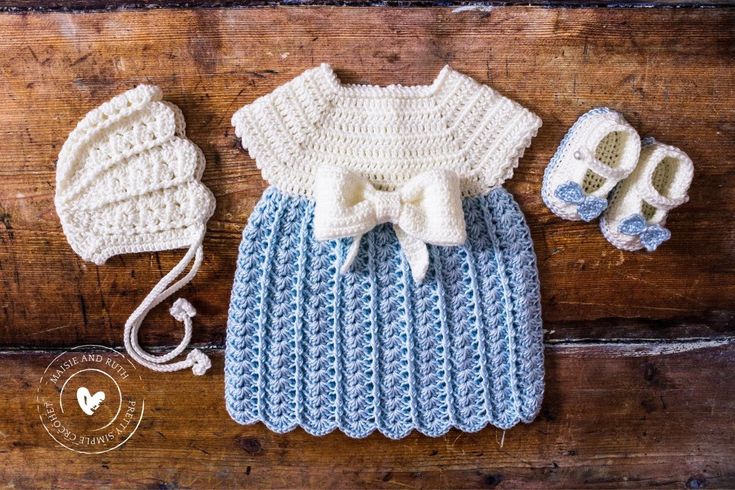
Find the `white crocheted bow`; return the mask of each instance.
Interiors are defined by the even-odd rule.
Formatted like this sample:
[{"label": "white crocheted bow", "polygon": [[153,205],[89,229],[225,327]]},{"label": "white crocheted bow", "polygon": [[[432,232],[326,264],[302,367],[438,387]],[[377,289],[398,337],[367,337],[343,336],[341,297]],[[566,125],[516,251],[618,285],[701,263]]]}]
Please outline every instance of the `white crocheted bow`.
[{"label": "white crocheted bow", "polygon": [[461,245],[467,239],[462,206],[459,178],[456,173],[443,169],[430,170],[414,177],[397,190],[390,192],[378,190],[362,175],[340,167],[326,166],[319,169],[315,175],[314,194],[315,204],[314,233],[317,240],[328,240],[350,237],[354,240],[341,269],[342,273],[348,270],[357,255],[362,235],[382,223],[392,223],[402,249],[410,266],[414,280],[419,283],[423,281],[429,265],[429,254],[426,244],[445,246]]}]

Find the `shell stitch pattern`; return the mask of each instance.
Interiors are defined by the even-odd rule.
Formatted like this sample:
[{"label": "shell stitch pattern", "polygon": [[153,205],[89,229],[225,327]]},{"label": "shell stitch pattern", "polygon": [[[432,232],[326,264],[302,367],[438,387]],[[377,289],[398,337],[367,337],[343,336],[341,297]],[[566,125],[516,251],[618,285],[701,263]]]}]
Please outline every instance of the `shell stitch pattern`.
[{"label": "shell stitch pattern", "polygon": [[448,408],[449,386],[444,381],[446,375],[445,368],[445,358],[448,352],[444,350],[439,316],[437,283],[431,280],[433,273],[430,267],[429,275],[423,283],[416,285],[411,296],[410,308],[414,314],[415,341],[413,355],[414,362],[412,366],[415,373],[418,412],[417,417],[418,429],[428,435],[437,436],[447,431],[451,425]]},{"label": "shell stitch pattern", "polygon": [[[378,370],[381,374],[379,385],[379,425],[382,432],[389,433],[392,438],[404,437],[411,429],[411,413],[407,366],[408,336],[407,330],[408,326],[405,320],[405,305],[400,299],[406,296],[405,284],[402,277],[401,259],[396,240],[390,240],[390,231],[375,234],[376,277],[378,296],[378,314],[376,321],[379,328]],[[397,428],[397,432],[390,432]]]},{"label": "shell stitch pattern", "polygon": [[[373,380],[374,370],[372,351],[373,340],[372,335],[375,316],[374,289],[369,272],[372,265],[370,242],[366,241],[367,250],[359,256],[355,264],[355,271],[344,275],[343,284],[343,309],[338,330],[342,332],[338,339],[338,345],[341,350],[339,358],[342,376],[342,383],[340,387],[341,414],[340,425],[348,435],[359,438],[367,436],[375,427],[375,404]],[[349,275],[352,288],[347,286],[347,278]]]},{"label": "shell stitch pattern", "polygon": [[294,427],[296,423],[295,417],[296,381],[295,337],[291,334],[296,318],[295,300],[296,296],[295,268],[297,264],[298,245],[300,221],[300,208],[305,204],[288,200],[284,204],[280,220],[276,222],[279,226],[271,238],[279,243],[274,248],[271,266],[275,273],[270,274],[265,295],[266,301],[263,307],[264,317],[271,321],[264,323],[264,355],[263,384],[265,391],[266,424],[280,429]]},{"label": "shell stitch pattern", "polygon": [[498,300],[500,291],[495,281],[498,269],[495,260],[495,250],[489,236],[483,207],[474,205],[470,201],[465,201],[466,221],[470,253],[474,264],[478,287],[478,300],[480,312],[480,321],[483,325],[480,352],[484,352],[485,359],[483,363],[486,371],[486,389],[489,393],[486,402],[488,416],[496,419],[500,416],[503,400],[497,399],[495,395],[503,395],[495,387],[500,385],[502,376],[495,358],[500,354],[498,350],[501,326],[503,319]]},{"label": "shell stitch pattern", "polygon": [[303,245],[306,258],[306,272],[304,290],[304,306],[305,316],[303,325],[302,344],[303,384],[301,405],[302,409],[301,419],[306,430],[314,435],[322,435],[331,431],[337,426],[337,409],[333,402],[337,398],[336,391],[335,370],[336,354],[333,342],[333,326],[329,315],[330,306],[334,300],[333,290],[337,259],[335,249],[328,244],[308,239],[312,234],[312,220],[308,218],[314,210],[310,204],[306,214],[307,219],[306,240]]},{"label": "shell stitch pattern", "polygon": [[452,428],[475,432],[490,424],[506,429],[537,416],[543,394],[543,350],[538,277],[531,236],[522,214],[511,195],[502,188],[542,123],[537,116],[513,101],[446,66],[428,86],[343,84],[328,64],[311,69],[238,110],[231,118],[235,131],[270,186],[244,233],[239,258],[228,325],[226,396],[229,411],[238,423],[264,422],[272,431],[285,432],[299,426],[317,436],[336,429],[359,439],[377,431],[395,440],[416,430],[436,438]]},{"label": "shell stitch pattern", "polygon": [[[313,202],[269,188],[250,220],[244,233],[229,318],[226,360],[226,387],[228,411],[240,423],[265,422],[273,431],[284,432],[300,425],[316,436],[338,429],[353,437],[364,437],[377,430],[391,438],[402,438],[414,429],[435,437],[454,427],[473,432],[489,424],[504,428],[532,420],[539,410],[543,389],[543,351],[537,276],[530,235],[517,205],[505,190],[497,189],[486,196],[466,199],[463,206],[469,235],[465,247],[430,247],[431,266],[424,282],[415,285],[390,225],[380,225],[366,235],[352,269],[341,276],[337,270],[351,240],[315,241],[311,224]],[[299,283],[298,265],[302,259],[304,276]],[[275,303],[286,305],[274,312]],[[303,321],[297,321],[299,311],[303,311]]]},{"label": "shell stitch pattern", "polygon": [[511,311],[507,303],[507,297],[509,293],[506,272],[502,259],[502,251],[498,243],[496,219],[492,213],[492,209],[499,204],[497,196],[493,196],[492,208],[489,202],[481,202],[485,239],[488,252],[486,258],[489,269],[490,286],[485,290],[490,297],[491,306],[489,310],[497,313],[489,319],[493,327],[490,331],[488,351],[493,374],[492,378],[496,383],[493,392],[498,427],[506,429],[514,425],[513,415],[515,410],[515,386],[513,376],[513,362],[510,349],[510,334],[512,326]]},{"label": "shell stitch pattern", "polygon": [[519,416],[522,421],[529,422],[534,419],[538,412],[543,391],[543,367],[543,345],[541,321],[540,296],[535,255],[531,246],[530,233],[516,203],[506,193],[493,209],[503,209],[502,216],[497,220],[500,224],[498,231],[504,238],[503,257],[507,260],[506,268],[509,272],[510,293],[513,321],[513,335],[515,362],[519,367],[517,379],[520,412]]},{"label": "shell stitch pattern", "polygon": [[225,366],[225,380],[227,387],[227,406],[232,417],[244,423],[252,423],[259,418],[258,402],[259,370],[257,363],[260,340],[258,334],[260,286],[263,273],[263,264],[261,260],[264,256],[268,241],[260,238],[267,238],[269,231],[266,225],[279,202],[279,195],[275,189],[269,189],[252,213],[245,229],[239,251],[235,282],[232,292],[228,317],[228,330],[225,355],[228,361]]},{"label": "shell stitch pattern", "polygon": [[155,354],[146,351],[139,343],[139,331],[148,313],[191,281],[198,272],[204,257],[203,241],[207,222],[216,208],[214,196],[200,181],[205,167],[205,157],[201,150],[186,138],[184,117],[178,107],[163,100],[161,88],[150,85],[140,85],[113,98],[87,113],[67,138],[58,156],[54,203],[65,234],[74,251],[84,259],[101,266],[108,258],[121,254],[149,252],[188,248],[182,259],[154,285],[125,322],[123,338],[126,351],[139,364],[154,371],[170,372],[191,368],[194,375],[203,375],[211,365],[209,358],[199,350],[191,350],[185,360],[174,361],[186,348],[191,340],[196,309],[185,299],[177,297],[170,309],[171,316],[183,324],[184,334],[179,345],[167,353]]},{"label": "shell stitch pattern", "polygon": [[447,302],[446,307],[447,325],[450,341],[449,358],[451,362],[452,382],[456,424],[464,431],[474,432],[484,426],[485,415],[484,411],[482,378],[477,360],[477,344],[479,336],[476,325],[478,320],[473,305],[476,298],[473,293],[468,275],[467,254],[466,248],[443,247],[439,249],[441,258],[442,282],[445,286]]}]

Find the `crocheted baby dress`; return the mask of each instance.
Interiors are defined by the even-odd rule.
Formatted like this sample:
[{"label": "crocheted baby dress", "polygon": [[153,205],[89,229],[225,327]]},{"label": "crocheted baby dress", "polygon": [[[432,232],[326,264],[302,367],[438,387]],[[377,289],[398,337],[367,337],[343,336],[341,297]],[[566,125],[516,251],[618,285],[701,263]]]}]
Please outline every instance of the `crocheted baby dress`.
[{"label": "crocheted baby dress", "polygon": [[352,437],[364,437],[376,429],[391,438],[402,438],[414,429],[436,437],[453,427],[474,432],[489,424],[504,428],[535,419],[543,395],[543,351],[537,267],[529,230],[517,204],[503,186],[542,123],[538,117],[513,101],[447,66],[429,86],[376,86],[342,84],[328,64],[308,71],[236,112],[231,122],[269,185],[243,231],[229,310],[225,367],[227,408],[234,420],[245,425],[261,421],[278,433],[300,426],[313,435],[323,435],[337,428]]},{"label": "crocheted baby dress", "polygon": [[[177,265],[159,281],[129,318],[125,326],[124,341],[128,354],[139,363],[153,370],[166,372],[189,368],[199,376],[212,366],[207,356],[197,349],[190,351],[186,359],[170,363],[188,346],[192,333],[192,318],[196,313],[192,305],[183,298],[176,299],[170,311],[173,317],[184,324],[184,336],[180,344],[170,352],[162,355],[151,355],[138,344],[138,330],[148,312],[188,283],[197,272],[203,259],[203,239],[207,222],[215,207],[214,195],[200,181],[205,165],[204,155],[199,148],[186,138],[184,118],[179,108],[163,100],[160,88],[150,85],[140,85],[91,110],[71,133],[60,151],[57,167],[55,205],[65,233],[74,251],[84,259],[101,265],[110,257],[121,254],[159,251],[187,247],[188,251]],[[190,263],[192,268],[182,278],[174,282]]]}]

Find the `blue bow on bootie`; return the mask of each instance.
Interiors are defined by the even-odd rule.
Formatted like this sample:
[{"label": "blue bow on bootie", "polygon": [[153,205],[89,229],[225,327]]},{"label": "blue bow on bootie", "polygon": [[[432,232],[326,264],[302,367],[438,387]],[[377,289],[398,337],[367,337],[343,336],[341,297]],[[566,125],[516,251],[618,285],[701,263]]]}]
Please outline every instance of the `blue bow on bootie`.
[{"label": "blue bow on bootie", "polygon": [[653,251],[662,243],[671,237],[671,232],[667,229],[657,224],[647,226],[645,218],[640,214],[634,214],[623,221],[619,227],[620,233],[632,236],[638,236],[641,243],[649,253]]},{"label": "blue bow on bootie", "polygon": [[555,192],[555,196],[564,202],[569,204],[573,204],[577,205],[577,211],[581,219],[588,222],[599,216],[607,207],[608,203],[606,199],[586,195],[579,183],[568,181],[557,188]]}]

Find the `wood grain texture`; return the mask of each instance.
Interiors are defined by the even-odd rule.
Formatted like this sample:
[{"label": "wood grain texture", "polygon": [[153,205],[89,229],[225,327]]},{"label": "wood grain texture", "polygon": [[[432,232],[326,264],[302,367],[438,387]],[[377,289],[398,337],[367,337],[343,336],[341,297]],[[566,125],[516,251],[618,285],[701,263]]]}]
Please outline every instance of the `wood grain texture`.
[{"label": "wood grain texture", "polygon": [[436,0],[6,0],[0,3],[0,12],[49,12],[60,11],[77,12],[164,8],[202,8],[284,6],[294,7],[307,6],[414,7],[452,7],[464,10],[486,11],[496,6],[521,5],[535,5],[549,7],[607,7],[620,8],[643,7],[708,7],[733,6],[733,0],[511,0],[474,2],[465,0],[452,0],[448,1]]},{"label": "wood grain texture", "polygon": [[[634,10],[510,8],[457,12],[451,9],[289,8],[123,11],[76,14],[0,14],[0,352],[0,484],[12,487],[111,488],[315,487],[320,488],[544,487],[548,488],[735,487],[735,378],[731,375],[735,356],[735,89],[735,9],[675,9]],[[230,288],[241,230],[265,186],[253,162],[235,140],[229,121],[233,111],[323,60],[331,63],[346,83],[428,83],[446,62],[536,111],[545,122],[509,186],[526,213],[539,258],[547,345],[547,386],[544,407],[537,421],[504,433],[491,427],[472,435],[455,431],[435,440],[415,433],[397,443],[376,434],[357,441],[338,433],[315,439],[300,430],[278,436],[261,425],[239,426],[228,417],[224,408],[222,350]],[[34,403],[38,377],[60,348],[91,343],[120,345],[124,320],[157,280],[178,261],[183,251],[120,256],[99,267],[78,258],[67,244],[53,207],[56,154],[75,123],[91,108],[139,82],[156,83],[186,114],[188,136],[204,150],[208,163],[203,180],[217,196],[217,211],[209,224],[202,270],[183,293],[197,307],[194,341],[211,352],[215,364],[205,377],[145,372],[147,410],[138,433],[123,447],[108,454],[81,457],[55,445],[41,426]],[[567,128],[588,108],[603,105],[619,108],[641,133],[681,147],[694,159],[696,170],[691,201],[670,216],[673,238],[654,254],[620,252],[605,242],[595,225],[562,222],[542,206],[539,187],[544,168]],[[176,342],[180,328],[161,307],[150,316],[143,337],[145,345],[170,346]],[[61,2],[13,0],[1,6],[54,8]],[[118,2],[75,0],[84,9],[120,7]]]},{"label": "wood grain texture", "polygon": [[471,435],[453,430],[436,440],[414,433],[398,443],[375,433],[363,440],[351,439],[338,432],[317,439],[298,429],[283,436],[271,432],[262,425],[239,426],[226,415],[223,397],[223,356],[215,352],[213,369],[205,377],[192,377],[188,372],[165,375],[144,372],[149,389],[145,394],[146,412],[138,432],[123,447],[101,455],[82,456],[55,445],[41,425],[33,405],[38,377],[55,353],[21,353],[0,355],[0,390],[13,394],[0,416],[0,481],[12,487],[101,488],[229,488],[233,487],[320,488],[573,488],[732,488],[735,484],[735,428],[732,414],[735,409],[735,379],[731,374],[735,356],[735,344],[717,347],[688,350],[686,345],[677,345],[671,354],[661,355],[661,345],[645,345],[637,352],[628,346],[562,347],[547,349],[547,388],[543,412],[533,424],[518,426],[504,433],[491,427]]},{"label": "wood grain texture", "polygon": [[[185,112],[188,136],[204,150],[208,164],[203,179],[217,197],[217,210],[209,223],[203,268],[184,293],[198,308],[194,342],[222,346],[227,307],[240,235],[248,216],[265,186],[252,160],[240,149],[228,121],[235,110],[322,61],[331,62],[345,82],[426,84],[446,63],[530,107],[545,123],[508,186],[526,213],[535,243],[541,276],[544,318],[549,340],[658,338],[731,336],[735,330],[735,166],[735,10],[555,10],[513,7],[484,12],[453,13],[450,9],[279,8],[232,10],[163,10],[105,13],[0,15],[0,122],[0,345],[39,348],[95,343],[119,346],[124,320],[157,280],[175,265],[183,251],[119,256],[100,267],[81,261],[67,244],[53,206],[56,155],[70,130],[89,109],[140,82],[156,83]],[[643,134],[683,148],[694,160],[696,169],[690,202],[672,213],[669,223],[674,237],[654,254],[621,252],[606,242],[595,225],[560,221],[543,206],[539,193],[543,170],[567,128],[589,107],[614,106]],[[150,318],[143,337],[146,344],[172,345],[180,330],[161,307]]]}]

